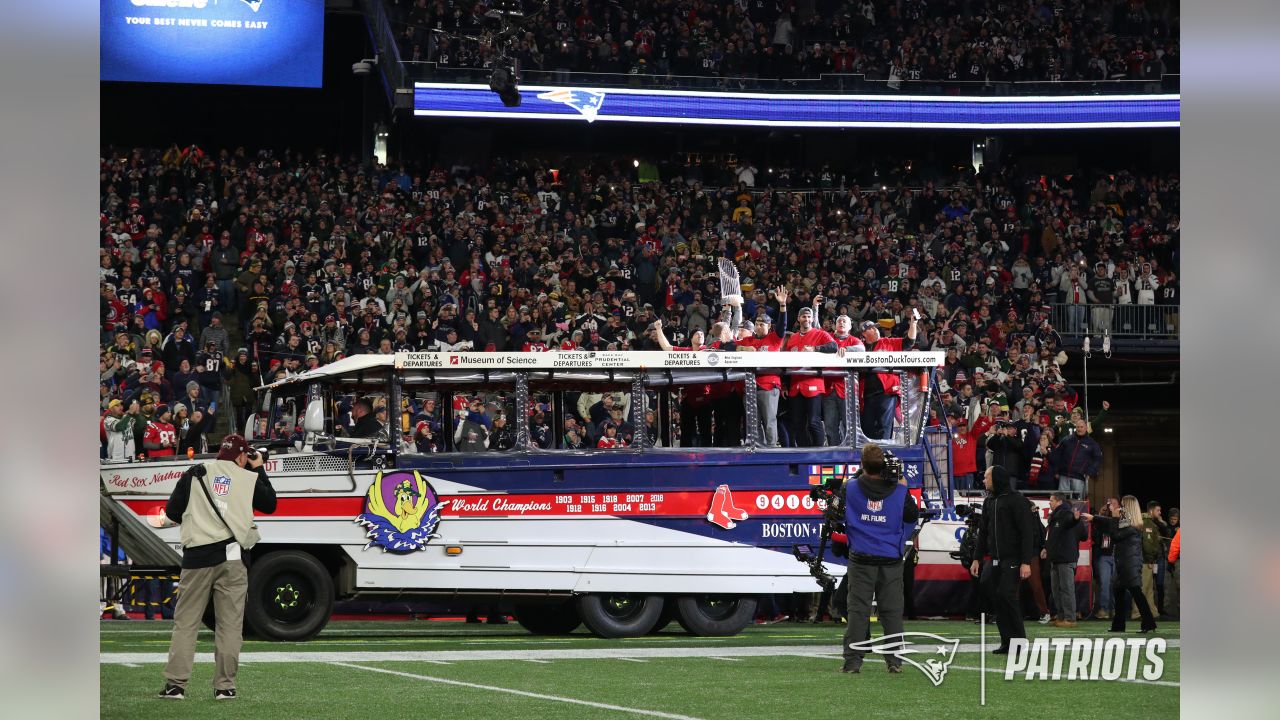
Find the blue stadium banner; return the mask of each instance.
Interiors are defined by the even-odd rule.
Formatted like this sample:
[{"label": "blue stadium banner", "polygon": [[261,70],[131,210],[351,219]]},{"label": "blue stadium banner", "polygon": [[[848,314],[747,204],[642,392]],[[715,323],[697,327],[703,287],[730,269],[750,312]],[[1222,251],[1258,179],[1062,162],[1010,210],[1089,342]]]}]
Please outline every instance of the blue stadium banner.
[{"label": "blue stadium banner", "polygon": [[983,97],[790,94],[538,86],[521,86],[522,105],[506,108],[487,85],[419,82],[414,85],[414,114],[420,116],[561,120],[593,122],[677,123],[782,127],[917,128],[958,129],[1074,129],[1180,127],[1180,97],[1176,95],[1055,96],[1037,97]]},{"label": "blue stadium banner", "polygon": [[324,0],[100,0],[100,80],[123,81],[277,86],[319,88],[322,83]]}]

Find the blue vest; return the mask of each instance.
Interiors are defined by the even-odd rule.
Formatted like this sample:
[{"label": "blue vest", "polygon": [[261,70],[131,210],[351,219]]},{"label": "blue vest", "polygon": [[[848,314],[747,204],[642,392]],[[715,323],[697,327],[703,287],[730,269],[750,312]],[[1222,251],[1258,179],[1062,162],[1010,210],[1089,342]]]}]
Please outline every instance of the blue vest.
[{"label": "blue vest", "polygon": [[897,484],[891,494],[882,500],[870,500],[862,492],[856,480],[851,479],[846,485],[845,513],[846,529],[849,539],[850,555],[854,553],[883,558],[901,558],[905,555],[906,526],[903,516],[903,509],[908,487]]}]

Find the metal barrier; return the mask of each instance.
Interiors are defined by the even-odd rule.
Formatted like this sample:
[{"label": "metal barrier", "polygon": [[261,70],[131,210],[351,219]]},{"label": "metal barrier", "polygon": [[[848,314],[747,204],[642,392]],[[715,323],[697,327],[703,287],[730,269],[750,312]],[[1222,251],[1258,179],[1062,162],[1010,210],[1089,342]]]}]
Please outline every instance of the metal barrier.
[{"label": "metal barrier", "polygon": [[[1157,78],[1084,81],[920,81],[872,79],[862,74],[823,74],[814,78],[786,78],[687,76],[653,73],[608,73],[571,71],[566,69],[539,69],[522,68],[518,76],[521,84],[618,88],[676,89],[727,92],[814,93],[896,95],[985,96],[1034,96],[1179,94],[1180,75],[1164,75]],[[404,61],[402,78],[408,82],[486,83],[490,72],[488,68],[441,67],[432,61]]]},{"label": "metal barrier", "polygon": [[1050,322],[1062,337],[1085,335],[1099,336],[1107,329],[1113,337],[1145,338],[1154,339],[1179,337],[1179,307],[1175,305],[1095,304],[1055,304],[1051,306]]}]

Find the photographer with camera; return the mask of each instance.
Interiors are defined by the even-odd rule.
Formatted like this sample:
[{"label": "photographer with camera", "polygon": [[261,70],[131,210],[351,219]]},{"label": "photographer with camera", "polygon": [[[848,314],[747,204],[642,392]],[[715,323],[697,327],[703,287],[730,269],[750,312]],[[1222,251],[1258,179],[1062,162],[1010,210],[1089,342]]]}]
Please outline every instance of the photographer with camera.
[{"label": "photographer with camera", "polygon": [[[971,575],[980,578],[981,585],[991,604],[995,607],[1001,642],[995,653],[1007,655],[1011,639],[1026,637],[1018,596],[1020,581],[1031,577],[1031,562],[1036,551],[1031,502],[1012,488],[1009,472],[999,464],[987,468],[983,481],[989,496],[984,501],[975,557],[970,566]],[[989,553],[993,560],[981,574],[982,560]]]},{"label": "photographer with camera", "polygon": [[257,543],[260,537],[253,515],[254,511],[270,514],[276,510],[276,495],[264,469],[266,454],[250,448],[243,437],[235,433],[224,438],[215,460],[191,466],[178,481],[164,511],[170,521],[181,524],[182,568],[168,663],[163,671],[167,683],[158,697],[166,699],[184,699],[192,671],[197,634],[208,602],[212,597],[216,618],[214,700],[236,699],[235,679],[242,640],[243,617],[248,586],[248,576],[243,554]]},{"label": "photographer with camera", "polygon": [[1009,473],[1012,485],[1016,487],[1016,480],[1025,477],[1025,469],[1029,461],[1025,456],[1025,445],[1014,424],[1006,418],[1002,417],[996,420],[992,433],[986,438],[986,449],[991,452],[991,464],[1003,466]]},{"label": "photographer with camera", "polygon": [[[867,640],[873,597],[877,601],[879,618],[886,635],[902,633],[904,608],[903,563],[906,540],[911,536],[920,511],[908,491],[905,476],[900,473],[890,473],[885,451],[873,443],[867,443],[861,450],[861,471],[844,488],[845,528],[849,543],[847,574],[848,623],[843,644],[844,663],[841,672],[859,673],[865,652],[852,649],[849,645]],[[896,655],[885,655],[889,673],[901,673],[902,659]]]}]

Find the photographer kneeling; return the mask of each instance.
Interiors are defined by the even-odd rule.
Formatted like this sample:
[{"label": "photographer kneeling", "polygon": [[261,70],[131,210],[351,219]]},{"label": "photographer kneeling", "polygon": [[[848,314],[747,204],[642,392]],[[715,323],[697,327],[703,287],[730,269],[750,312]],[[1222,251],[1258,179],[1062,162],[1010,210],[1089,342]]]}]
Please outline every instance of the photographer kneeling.
[{"label": "photographer kneeling", "polygon": [[181,524],[182,566],[169,658],[164,671],[166,686],[158,696],[165,699],[185,699],[193,665],[197,634],[207,605],[212,596],[216,618],[214,700],[236,699],[235,680],[243,637],[242,625],[249,578],[241,551],[252,548],[260,537],[252,512],[274,513],[278,501],[263,466],[266,457],[249,447],[243,436],[232,434],[223,439],[216,460],[191,466],[179,480],[164,510],[170,521]]},{"label": "photographer kneeling", "polygon": [[[854,481],[845,485],[844,494],[845,521],[849,544],[847,575],[848,623],[843,645],[844,662],[842,672],[859,673],[865,652],[849,647],[867,639],[873,597],[877,600],[879,616],[885,635],[900,634],[904,629],[903,560],[906,542],[919,516],[918,506],[908,492],[905,476],[890,477],[884,451],[877,444],[869,443],[861,450],[861,469]],[[897,655],[886,655],[886,663],[890,673],[901,673],[902,659]]]}]

